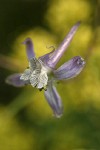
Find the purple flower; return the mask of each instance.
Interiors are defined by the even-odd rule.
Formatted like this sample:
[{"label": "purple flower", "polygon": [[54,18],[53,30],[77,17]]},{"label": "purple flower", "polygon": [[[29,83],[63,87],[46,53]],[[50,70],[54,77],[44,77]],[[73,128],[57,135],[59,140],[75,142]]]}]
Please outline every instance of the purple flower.
[{"label": "purple flower", "polygon": [[42,56],[37,59],[35,56],[34,49],[32,42],[30,38],[27,38],[23,43],[26,47],[26,51],[29,63],[29,68],[25,69],[26,70],[22,73],[19,73],[11,75],[12,76],[7,77],[6,82],[11,85],[18,87],[24,86],[25,85],[30,84],[40,90],[44,89],[44,94],[49,104],[53,111],[53,113],[56,117],[60,117],[62,115],[63,111],[63,107],[61,99],[57,91],[55,86],[54,86],[56,82],[61,80],[65,80],[76,77],[82,70],[85,64],[85,63],[84,59],[79,56],[76,56],[71,59],[65,63],[57,69],[55,69],[55,67],[58,62],[69,45],[72,39],[80,24],[80,22],[78,22],[72,27],[70,31],[61,44],[56,50]]}]

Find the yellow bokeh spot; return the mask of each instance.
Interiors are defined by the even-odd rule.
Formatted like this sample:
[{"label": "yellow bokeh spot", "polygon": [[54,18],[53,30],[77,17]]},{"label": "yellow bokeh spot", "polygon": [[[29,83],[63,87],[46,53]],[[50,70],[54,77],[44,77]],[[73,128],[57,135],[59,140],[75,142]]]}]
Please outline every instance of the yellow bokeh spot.
[{"label": "yellow bokeh spot", "polygon": [[26,68],[28,64],[27,62],[26,49],[25,45],[22,44],[22,43],[26,38],[30,37],[32,39],[34,47],[34,52],[35,50],[36,57],[39,57],[45,54],[50,52],[51,50],[52,52],[52,48],[48,48],[51,46],[54,46],[55,48],[56,40],[55,36],[51,34],[42,28],[38,27],[33,29],[32,29],[28,31],[27,31],[18,37],[17,38],[13,44],[13,52],[12,57],[17,58],[18,58],[18,62],[20,62],[20,64],[26,66]]},{"label": "yellow bokeh spot", "polygon": [[91,9],[90,5],[88,1],[80,0],[82,1],[78,0],[71,1],[69,0],[52,0],[51,2],[50,0],[49,6],[49,10],[48,8],[47,13],[45,19],[48,23],[48,25],[54,30],[52,31],[59,32],[65,32],[65,31],[67,27],[70,23],[72,24],[73,22],[73,24],[78,21],[80,20],[85,21],[83,20],[89,19],[91,13]]}]

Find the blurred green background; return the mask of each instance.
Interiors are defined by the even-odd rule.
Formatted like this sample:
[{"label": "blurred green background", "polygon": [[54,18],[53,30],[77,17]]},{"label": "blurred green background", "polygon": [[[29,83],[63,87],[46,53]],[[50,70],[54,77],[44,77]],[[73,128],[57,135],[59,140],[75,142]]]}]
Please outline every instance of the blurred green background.
[{"label": "blurred green background", "polygon": [[[88,150],[100,150],[100,1],[98,0],[11,0],[0,0],[0,150]],[[52,116],[52,111],[44,97],[43,93],[29,86],[22,88],[15,88],[9,85],[5,84],[5,78],[9,75],[16,72],[22,72],[28,64],[25,52],[25,47],[21,44],[27,37],[31,37],[34,43],[34,46],[37,57],[51,51],[48,47],[52,45],[56,48],[66,35],[72,26],[80,19],[82,22],[76,34],[67,51],[60,61],[58,65],[59,66],[74,56],[81,55],[86,60],[86,66],[80,75],[74,79],[62,82],[56,86],[62,98],[64,109],[64,115],[59,119],[57,119]]]}]

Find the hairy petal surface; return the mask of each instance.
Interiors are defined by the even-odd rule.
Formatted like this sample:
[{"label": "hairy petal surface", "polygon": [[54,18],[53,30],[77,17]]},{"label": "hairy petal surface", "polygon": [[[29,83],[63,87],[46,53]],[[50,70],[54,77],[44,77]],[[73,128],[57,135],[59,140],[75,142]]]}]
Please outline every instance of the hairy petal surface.
[{"label": "hairy petal surface", "polygon": [[55,117],[59,118],[59,116],[60,118],[63,112],[63,108],[61,99],[57,91],[55,86],[51,84],[53,83],[51,81],[48,85],[47,90],[45,92],[45,96],[49,104],[53,111]]},{"label": "hairy petal surface", "polygon": [[85,64],[85,63],[84,59],[79,56],[77,56],[73,58],[72,59],[65,63],[60,67],[56,70],[53,71],[54,75],[57,80],[64,80],[76,77],[82,70]]},{"label": "hairy petal surface", "polygon": [[67,35],[64,39],[63,41],[58,48],[58,49],[53,52],[51,56],[51,53],[47,62],[48,67],[54,68],[64,53],[68,47],[70,43],[78,28],[80,24],[80,22],[77,22],[71,29]]},{"label": "hairy petal surface", "polygon": [[26,52],[28,59],[29,60],[34,57],[35,57],[35,55],[32,41],[30,38],[28,38],[22,43],[26,45]]},{"label": "hairy petal surface", "polygon": [[22,73],[15,73],[17,74],[13,74],[7,77],[6,79],[6,83],[13,86],[18,87],[22,87],[26,85],[26,84],[30,84],[29,83],[28,79],[27,81],[20,80],[21,74]]}]

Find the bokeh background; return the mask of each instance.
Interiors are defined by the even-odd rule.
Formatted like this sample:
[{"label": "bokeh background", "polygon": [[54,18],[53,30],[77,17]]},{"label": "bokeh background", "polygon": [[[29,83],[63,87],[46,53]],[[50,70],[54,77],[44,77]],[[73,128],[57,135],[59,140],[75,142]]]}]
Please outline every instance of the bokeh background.
[{"label": "bokeh background", "polygon": [[[98,0],[11,0],[0,0],[0,150],[88,150],[100,150],[100,1]],[[52,116],[52,111],[44,97],[43,93],[30,86],[27,86],[23,88],[16,88],[6,84],[5,80],[8,75],[18,72],[22,72],[26,68],[28,64],[25,52],[25,47],[21,43],[28,37],[32,38],[37,57],[53,50],[47,47],[53,46],[56,48],[66,35],[72,26],[80,19],[82,22],[74,38],[65,54],[61,59],[58,65],[59,66],[74,56],[80,55],[86,60],[86,65],[82,73],[77,77],[57,85],[57,88],[62,98],[64,109],[64,115],[59,119],[57,119]]]}]

